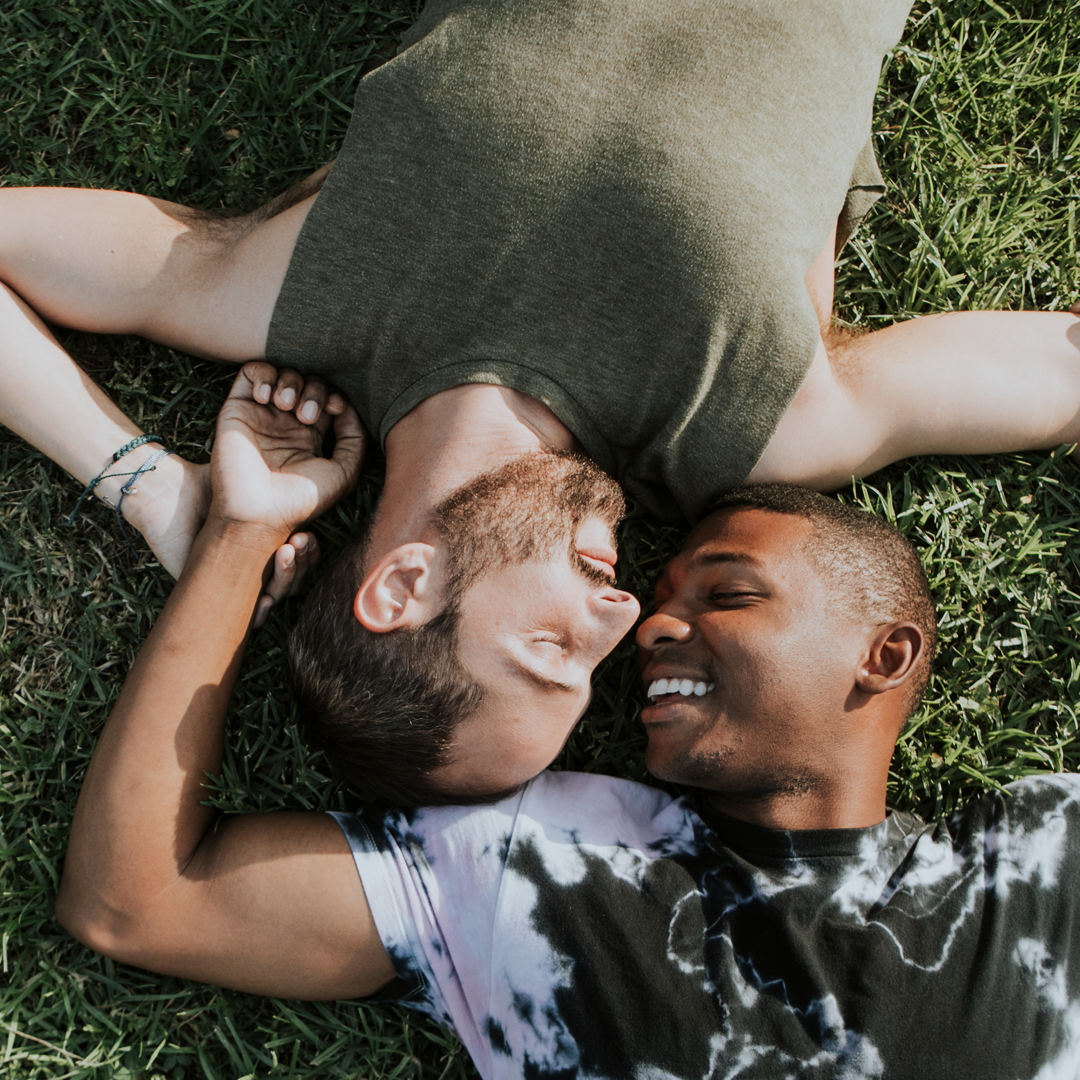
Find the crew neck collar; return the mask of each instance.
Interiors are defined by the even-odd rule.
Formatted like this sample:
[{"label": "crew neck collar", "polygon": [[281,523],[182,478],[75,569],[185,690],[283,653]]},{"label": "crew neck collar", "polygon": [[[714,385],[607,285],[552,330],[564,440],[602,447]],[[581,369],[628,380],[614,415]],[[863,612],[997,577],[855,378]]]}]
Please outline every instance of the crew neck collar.
[{"label": "crew neck collar", "polygon": [[856,856],[866,852],[868,843],[876,847],[890,839],[889,834],[898,826],[896,839],[906,836],[919,821],[911,815],[889,812],[884,820],[874,825],[857,828],[796,830],[773,829],[736,819],[716,809],[708,800],[707,793],[699,792],[693,796],[694,809],[724,845],[740,854],[762,856],[775,859],[800,859]]}]

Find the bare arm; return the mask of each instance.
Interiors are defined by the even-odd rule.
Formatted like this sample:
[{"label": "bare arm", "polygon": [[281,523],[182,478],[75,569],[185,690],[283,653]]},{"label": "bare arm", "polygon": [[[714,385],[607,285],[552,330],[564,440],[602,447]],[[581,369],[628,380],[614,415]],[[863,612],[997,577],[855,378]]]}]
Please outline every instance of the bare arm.
[{"label": "bare arm", "polygon": [[749,479],[753,482],[789,481],[828,491],[904,457],[920,454],[976,454],[1048,448],[1080,440],[1080,319],[1068,312],[962,312],[913,319],[876,332],[821,346],[805,381]]},{"label": "bare arm", "polygon": [[[95,751],[79,800],[57,907],[58,917],[77,937],[110,956],[154,970],[259,993],[308,998],[347,997],[372,993],[394,976],[379,940],[345,841],[333,821],[323,815],[294,813],[230,818],[214,829],[212,811],[200,805],[202,777],[220,769],[223,722],[253,608],[262,587],[262,566],[298,522],[307,519],[356,482],[363,434],[351,409],[336,421],[338,443],[332,463],[310,457],[314,436],[299,424],[253,433],[244,426],[258,408],[250,399],[251,383],[241,376],[220,421],[214,466],[222,471],[211,513],[172,596],[137,659]],[[263,411],[275,425],[283,415],[263,406]],[[273,457],[273,469],[258,469],[265,456]]]},{"label": "bare arm", "polygon": [[[180,206],[123,192],[68,189],[0,188],[0,421],[86,484],[109,463],[112,453],[141,432],[63,351],[44,321],[95,332],[140,334],[202,356],[243,361],[262,356],[270,317],[297,233],[314,195],[273,217],[209,221]],[[173,456],[162,459],[124,502],[123,514],[144,536],[164,566],[177,576],[210,503],[207,470]],[[160,447],[146,444],[125,458],[124,470],[135,468]],[[109,479],[97,490],[115,504],[123,481]],[[315,381],[305,390],[321,409],[327,399],[325,386]]]}]

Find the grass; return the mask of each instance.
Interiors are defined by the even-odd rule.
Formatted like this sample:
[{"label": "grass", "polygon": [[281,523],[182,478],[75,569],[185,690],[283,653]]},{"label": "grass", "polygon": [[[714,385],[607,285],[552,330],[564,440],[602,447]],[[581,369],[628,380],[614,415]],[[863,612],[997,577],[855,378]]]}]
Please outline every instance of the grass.
[{"label": "grass", "polygon": [[[463,1051],[441,1030],[400,1010],[262,999],[159,977],[111,963],[74,944],[52,919],[51,906],[80,778],[126,669],[170,588],[160,567],[131,557],[101,507],[87,509],[73,528],[62,524],[78,493],[72,481],[17,439],[0,430],[0,568],[3,610],[0,664],[0,1075],[15,1080],[70,1077],[174,1078],[304,1077],[437,1080],[476,1076]],[[390,54],[416,10],[400,0],[375,5],[283,0],[7,0],[0,11],[0,183],[124,187],[205,207],[246,210],[335,155],[358,73]],[[1080,113],[1076,4],[952,2],[916,5],[907,35],[885,69],[874,129],[891,192],[845,254],[837,275],[838,316],[850,325],[876,327],[898,317],[969,307],[1064,308],[1080,295],[1075,216]],[[935,815],[1027,772],[1080,767],[1077,731],[1080,475],[1065,455],[1030,454],[984,459],[929,459],[893,466],[842,495],[895,520],[920,547],[942,614],[941,647],[928,699],[897,747],[890,793],[893,804]],[[228,810],[344,806],[348,796],[328,783],[325,764],[297,740],[281,653],[294,611],[288,608],[271,620],[247,661],[230,721],[229,753],[211,798]],[[127,411],[191,457],[206,457],[213,419],[232,373],[139,341],[67,334],[66,345]],[[642,779],[638,676],[625,645],[598,672],[594,704],[560,764]],[[641,594],[680,541],[679,530],[636,522],[622,537],[624,581]],[[358,497],[321,523],[323,541],[331,549],[352,533],[376,500],[381,476],[374,461]]]}]

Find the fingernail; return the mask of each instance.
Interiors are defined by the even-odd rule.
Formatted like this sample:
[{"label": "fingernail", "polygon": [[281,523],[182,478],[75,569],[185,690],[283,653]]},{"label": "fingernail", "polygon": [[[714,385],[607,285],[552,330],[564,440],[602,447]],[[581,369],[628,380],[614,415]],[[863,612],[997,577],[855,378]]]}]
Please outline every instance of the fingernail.
[{"label": "fingernail", "polygon": [[306,548],[309,540],[305,534],[301,534],[294,539],[290,541],[295,551],[300,552]]},{"label": "fingernail", "polygon": [[295,392],[291,389],[285,389],[280,393],[279,397],[283,407],[286,409],[291,409],[295,400]]},{"label": "fingernail", "polygon": [[318,413],[318,405],[313,401],[308,401],[302,408],[300,412],[301,418],[308,421],[313,421],[316,417]]},{"label": "fingernail", "polygon": [[258,402],[262,403],[266,403],[269,401],[271,394],[271,387],[267,384],[263,384],[258,387],[255,392],[255,397]]}]

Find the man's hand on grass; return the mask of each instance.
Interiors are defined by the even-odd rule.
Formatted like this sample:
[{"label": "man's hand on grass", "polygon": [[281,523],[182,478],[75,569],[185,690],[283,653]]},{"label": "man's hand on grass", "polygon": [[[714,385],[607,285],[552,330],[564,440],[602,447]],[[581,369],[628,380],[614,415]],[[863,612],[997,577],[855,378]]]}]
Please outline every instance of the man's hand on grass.
[{"label": "man's hand on grass", "polygon": [[308,571],[315,566],[320,556],[318,541],[313,532],[298,532],[289,537],[288,541],[277,548],[264,573],[264,590],[257,603],[252,618],[252,628],[258,628],[264,624],[272,607],[277,601],[298,591]]},{"label": "man's hand on grass", "polygon": [[[219,415],[211,465],[212,500],[211,515],[221,526],[241,526],[261,534],[278,548],[267,570],[267,585],[255,611],[254,625],[261,625],[275,600],[296,591],[307,570],[318,559],[318,544],[312,533],[293,530],[318,516],[357,486],[367,436],[354,409],[339,393],[331,392],[321,379],[278,370],[263,362],[250,362],[242,368]],[[332,427],[335,437],[334,453],[328,459],[317,455],[319,439]]]}]

